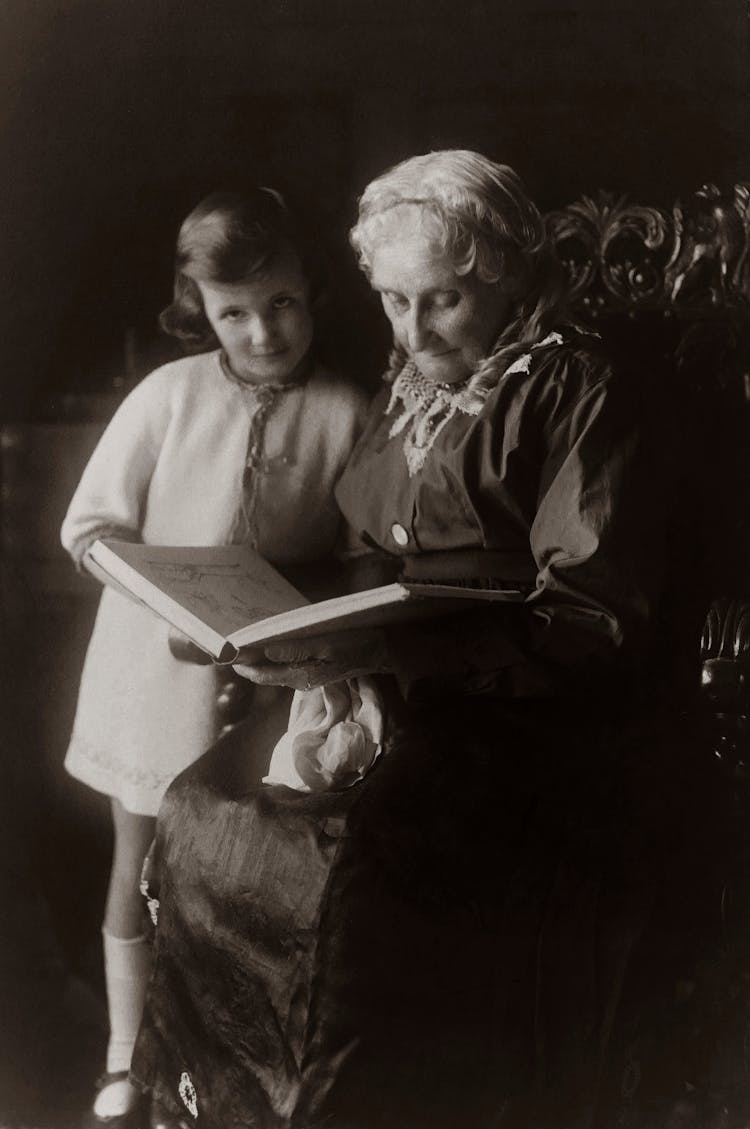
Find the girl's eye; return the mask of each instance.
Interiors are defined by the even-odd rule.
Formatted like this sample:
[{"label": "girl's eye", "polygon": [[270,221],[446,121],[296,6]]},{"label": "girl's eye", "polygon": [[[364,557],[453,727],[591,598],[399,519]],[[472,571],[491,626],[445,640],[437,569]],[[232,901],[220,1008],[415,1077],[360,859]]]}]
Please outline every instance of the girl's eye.
[{"label": "girl's eye", "polygon": [[240,309],[227,309],[222,314],[222,320],[234,321],[238,321],[244,316],[244,312]]},{"label": "girl's eye", "polygon": [[273,299],[272,305],[273,309],[278,310],[287,308],[293,303],[293,297],[290,295],[279,295]]}]

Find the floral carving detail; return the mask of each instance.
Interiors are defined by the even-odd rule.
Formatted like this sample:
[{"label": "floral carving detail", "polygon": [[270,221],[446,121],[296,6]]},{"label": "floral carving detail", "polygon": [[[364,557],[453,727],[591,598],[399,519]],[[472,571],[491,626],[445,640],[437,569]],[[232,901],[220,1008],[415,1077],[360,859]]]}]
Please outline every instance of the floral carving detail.
[{"label": "floral carving detail", "polygon": [[664,291],[664,266],[672,250],[672,232],[668,215],[658,209],[628,203],[627,199],[602,193],[595,199],[585,197],[580,201],[547,216],[547,226],[558,256],[567,272],[573,305],[580,304],[594,316],[599,312],[632,304],[656,304],[662,299]]},{"label": "floral carving detail", "polygon": [[730,192],[723,192],[714,184],[703,185],[685,208],[679,200],[673,210],[675,238],[674,252],[667,269],[667,286],[673,302],[709,301],[714,304],[734,298],[746,301],[750,299],[750,184],[740,182]]},{"label": "floral carving detail", "polygon": [[565,208],[548,214],[546,222],[555,250],[567,274],[571,304],[585,316],[633,311],[637,308],[661,310],[666,313],[685,307],[696,308],[750,303],[750,183],[739,183],[727,192],[707,183],[684,205],[678,200],[671,213],[629,202],[626,197],[602,193],[595,198],[585,197]]}]

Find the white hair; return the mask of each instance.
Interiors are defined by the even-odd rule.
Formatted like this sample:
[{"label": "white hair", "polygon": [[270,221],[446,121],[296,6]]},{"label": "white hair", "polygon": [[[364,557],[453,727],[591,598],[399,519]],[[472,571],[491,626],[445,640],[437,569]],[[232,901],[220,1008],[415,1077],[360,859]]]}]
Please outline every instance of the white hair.
[{"label": "white hair", "polygon": [[403,219],[406,210],[418,206],[432,240],[452,259],[456,273],[465,274],[475,270],[478,278],[487,283],[497,282],[508,269],[507,256],[523,260],[534,257],[546,242],[542,216],[527,196],[520,179],[513,169],[468,150],[445,150],[409,158],[372,181],[359,199],[359,219],[349,235],[362,269],[369,275],[375,248],[392,234],[395,220]]},{"label": "white hair", "polygon": [[[456,274],[475,272],[480,281],[491,284],[507,280],[516,306],[509,322],[473,379],[483,387],[496,381],[498,368],[547,335],[561,304],[560,271],[547,240],[543,217],[526,193],[522,181],[513,169],[472,151],[459,149],[438,151],[409,158],[370,182],[359,199],[359,217],[349,236],[362,270],[370,277],[375,249],[399,237],[405,219],[421,226],[432,242],[451,259]],[[386,379],[392,379],[405,357],[398,345],[392,354]]]}]

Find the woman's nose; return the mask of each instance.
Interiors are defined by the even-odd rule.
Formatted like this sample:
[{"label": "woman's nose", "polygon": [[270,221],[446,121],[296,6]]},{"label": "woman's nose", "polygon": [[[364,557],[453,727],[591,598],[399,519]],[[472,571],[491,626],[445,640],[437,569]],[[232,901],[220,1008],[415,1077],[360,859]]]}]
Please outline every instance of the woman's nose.
[{"label": "woman's nose", "polygon": [[423,350],[428,342],[431,335],[431,331],[423,312],[418,309],[412,309],[406,316],[406,332],[408,348],[412,352],[419,352]]}]

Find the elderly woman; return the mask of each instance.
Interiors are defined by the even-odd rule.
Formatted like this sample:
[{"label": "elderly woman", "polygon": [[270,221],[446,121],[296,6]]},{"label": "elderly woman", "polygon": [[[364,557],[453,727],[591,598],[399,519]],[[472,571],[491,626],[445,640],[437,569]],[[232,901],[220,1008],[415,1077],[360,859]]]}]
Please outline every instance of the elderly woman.
[{"label": "elderly woman", "polygon": [[599,1124],[611,1079],[605,1069],[630,949],[637,932],[619,828],[627,817],[618,787],[618,731],[636,692],[635,666],[645,650],[660,552],[645,503],[654,493],[636,429],[637,392],[617,377],[593,341],[562,322],[557,281],[540,216],[513,170],[469,151],[445,151],[409,159],[368,185],[351,241],[393,328],[395,349],[368,424],[337,488],[338,505],[365,545],[405,577],[523,589],[522,603],[485,605],[432,619],[267,648],[262,660],[248,655],[239,670],[259,685],[256,710],[279,684],[302,691],[332,683],[370,686],[384,713],[383,753],[359,783],[312,792],[260,781],[282,724],[273,708],[264,711],[265,745],[253,723],[253,749],[222,742],[172,786],[160,816],[158,847],[161,899],[155,971],[133,1069],[175,1115],[210,1129],[548,1129]]}]

